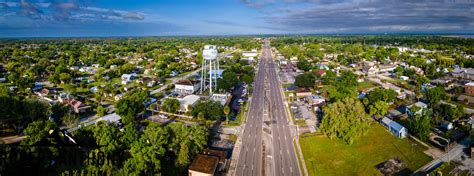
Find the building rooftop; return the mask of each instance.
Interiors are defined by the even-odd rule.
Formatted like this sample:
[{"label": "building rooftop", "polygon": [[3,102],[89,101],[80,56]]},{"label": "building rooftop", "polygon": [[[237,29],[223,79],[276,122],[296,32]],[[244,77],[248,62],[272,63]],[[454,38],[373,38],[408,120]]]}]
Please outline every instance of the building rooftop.
[{"label": "building rooftop", "polygon": [[412,104],[407,107],[410,108],[415,105],[420,108],[426,108],[427,106],[428,105],[420,101],[417,102]]},{"label": "building rooftop", "polygon": [[297,89],[296,87],[296,92],[299,93],[307,92],[311,92],[309,89],[305,88],[298,87]]},{"label": "building rooftop", "polygon": [[385,116],[382,120],[382,124],[383,123],[398,131],[402,130],[404,127],[396,122],[386,117]]},{"label": "building rooftop", "polygon": [[179,99],[181,105],[183,106],[192,105],[197,101],[201,98],[200,97],[196,95],[188,95],[184,97]]},{"label": "building rooftop", "polygon": [[464,85],[468,86],[474,86],[474,82],[470,82]]},{"label": "building rooftop", "polygon": [[189,168],[189,170],[195,171],[208,174],[214,174],[219,162],[219,157],[206,155],[202,154],[198,154],[196,157],[196,158],[192,163]]},{"label": "building rooftop", "polygon": [[194,85],[194,82],[187,79],[184,79],[179,81],[175,84],[180,85],[186,85],[190,86]]}]

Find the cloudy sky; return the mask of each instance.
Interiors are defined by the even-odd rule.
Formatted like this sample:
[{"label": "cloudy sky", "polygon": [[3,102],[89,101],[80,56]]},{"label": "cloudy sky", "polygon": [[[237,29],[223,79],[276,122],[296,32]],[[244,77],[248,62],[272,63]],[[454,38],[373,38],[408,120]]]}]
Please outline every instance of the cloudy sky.
[{"label": "cloudy sky", "polygon": [[0,0],[0,37],[55,37],[78,36],[148,36],[191,35],[231,35],[254,34],[334,34],[357,33],[409,33],[413,32],[444,33],[474,33],[474,0],[186,0],[39,0]]}]

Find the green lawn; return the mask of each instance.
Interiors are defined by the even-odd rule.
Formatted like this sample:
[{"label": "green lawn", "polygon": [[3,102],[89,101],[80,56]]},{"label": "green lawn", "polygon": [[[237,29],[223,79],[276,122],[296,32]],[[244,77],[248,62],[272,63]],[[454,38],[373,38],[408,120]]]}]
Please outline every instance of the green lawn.
[{"label": "green lawn", "polygon": [[421,144],[411,145],[416,143],[408,139],[399,139],[392,135],[379,124],[372,124],[368,133],[364,136],[355,141],[352,145],[348,145],[342,141],[337,139],[330,139],[323,135],[317,136],[301,137],[300,143],[309,175],[324,175],[382,175],[375,166],[385,161],[394,157],[400,158],[407,166],[409,170],[414,171],[425,164],[431,161],[430,157],[423,153],[425,149]]},{"label": "green lawn", "polygon": [[370,88],[378,86],[376,84],[371,81],[365,81],[360,83],[359,83],[357,87],[357,90],[361,90]]}]

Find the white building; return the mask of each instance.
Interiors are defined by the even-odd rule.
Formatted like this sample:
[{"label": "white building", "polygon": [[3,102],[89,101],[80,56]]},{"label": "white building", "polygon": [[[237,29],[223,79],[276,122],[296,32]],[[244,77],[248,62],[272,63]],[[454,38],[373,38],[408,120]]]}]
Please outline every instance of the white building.
[{"label": "white building", "polygon": [[133,80],[136,79],[137,75],[134,73],[130,74],[123,74],[121,77],[122,81],[121,83],[125,85],[126,84],[127,84]]},{"label": "white building", "polygon": [[311,106],[312,105],[321,105],[325,103],[325,98],[319,95],[309,95],[311,96],[306,96],[305,98]]},{"label": "white building", "polygon": [[192,94],[197,91],[200,87],[200,85],[199,83],[195,81],[191,81],[186,79],[178,81],[175,85],[175,92],[179,94],[184,95]]},{"label": "white building", "polygon": [[250,51],[243,51],[242,53],[242,57],[251,58],[249,57],[253,58],[257,57],[258,54],[256,49],[254,49]]},{"label": "white building", "polygon": [[224,105],[230,100],[231,96],[228,92],[227,94],[213,94],[210,99],[214,101],[216,101],[220,102],[221,105]]},{"label": "white building", "polygon": [[182,98],[178,98],[178,99],[180,103],[180,107],[179,111],[181,112],[185,112],[189,111],[189,107],[192,106],[194,106],[200,98],[199,96],[195,95],[188,95]]},{"label": "white building", "polygon": [[[428,108],[428,105],[420,101],[415,103],[414,103],[406,107],[406,110],[407,114],[412,115],[417,114],[421,114],[423,110]],[[414,112],[411,112],[411,108],[414,106],[418,107],[418,111]]]}]

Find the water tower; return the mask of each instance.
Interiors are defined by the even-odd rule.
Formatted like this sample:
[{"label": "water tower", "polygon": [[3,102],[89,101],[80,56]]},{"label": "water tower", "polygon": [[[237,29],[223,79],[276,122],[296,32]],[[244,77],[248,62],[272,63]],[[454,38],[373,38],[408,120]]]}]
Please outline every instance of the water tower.
[{"label": "water tower", "polygon": [[205,45],[204,48],[202,56],[203,56],[201,75],[201,82],[200,87],[201,85],[201,94],[204,89],[209,88],[209,93],[212,94],[213,92],[213,88],[215,89],[217,86],[217,80],[219,72],[220,72],[219,67],[218,54],[217,47],[213,45]]}]

